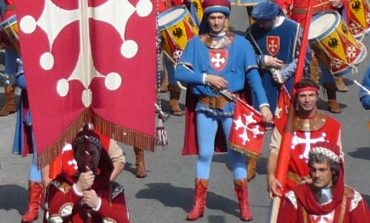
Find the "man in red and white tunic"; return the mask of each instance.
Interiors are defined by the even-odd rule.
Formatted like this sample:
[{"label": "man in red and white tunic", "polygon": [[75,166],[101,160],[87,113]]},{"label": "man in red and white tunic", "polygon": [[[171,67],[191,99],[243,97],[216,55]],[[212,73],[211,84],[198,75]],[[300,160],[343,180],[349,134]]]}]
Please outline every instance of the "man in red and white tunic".
[{"label": "man in red and white tunic", "polygon": [[74,223],[91,222],[100,222],[129,223],[128,211],[126,205],[123,187],[117,183],[110,181],[113,166],[112,161],[107,152],[103,147],[99,135],[85,127],[76,137],[73,144],[73,154],[78,170],[75,174],[71,175],[73,171],[66,169],[53,180],[48,187],[47,194],[48,211],[45,217],[46,222],[70,222]]},{"label": "man in red and white tunic", "polygon": [[343,160],[340,153],[338,145],[323,142],[318,144],[310,151],[308,164],[311,179],[310,183],[301,184],[297,186],[291,191],[285,194],[285,199],[281,202],[278,223],[300,223],[304,222],[311,223],[370,223],[368,204],[364,200],[359,192],[344,184],[343,175],[344,175]]},{"label": "man in red and white tunic", "polygon": [[[308,159],[308,155],[312,147],[319,142],[329,142],[338,145],[342,152],[341,135],[341,124],[335,119],[319,111],[316,105],[319,97],[318,93],[319,89],[319,85],[315,82],[309,79],[303,79],[294,85],[296,92],[292,107],[295,106],[295,111],[292,126],[293,135],[291,143],[291,152],[286,182],[285,191],[289,190],[309,177]],[[275,173],[280,146],[282,139],[282,134],[287,123],[287,116],[277,121],[271,137],[270,150],[267,169],[268,185],[268,191],[270,192],[270,196],[280,196],[276,189],[280,188],[283,189],[281,184],[275,177]]]}]

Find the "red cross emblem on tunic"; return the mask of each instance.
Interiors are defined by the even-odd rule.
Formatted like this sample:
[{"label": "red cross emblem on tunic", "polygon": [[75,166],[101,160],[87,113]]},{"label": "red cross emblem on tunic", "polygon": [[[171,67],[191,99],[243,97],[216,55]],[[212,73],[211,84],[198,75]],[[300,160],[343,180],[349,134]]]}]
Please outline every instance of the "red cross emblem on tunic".
[{"label": "red cross emblem on tunic", "polygon": [[267,40],[266,46],[267,44],[267,49],[270,55],[272,56],[276,56],[278,53],[280,49],[280,37],[278,36],[267,36],[266,42]]},{"label": "red cross emblem on tunic", "polygon": [[228,56],[228,51],[225,49],[210,49],[209,52],[209,58],[211,66],[214,70],[219,71],[223,70],[224,69],[227,62]]}]

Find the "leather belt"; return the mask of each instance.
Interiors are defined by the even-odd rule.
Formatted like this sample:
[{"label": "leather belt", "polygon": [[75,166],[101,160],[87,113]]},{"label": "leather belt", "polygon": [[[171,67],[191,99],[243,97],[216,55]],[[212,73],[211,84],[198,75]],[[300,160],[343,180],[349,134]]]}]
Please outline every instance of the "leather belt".
[{"label": "leather belt", "polygon": [[[200,96],[199,97],[199,101],[203,104],[208,106],[213,109],[218,109],[223,110],[225,105],[231,101],[222,95],[214,96],[210,96],[202,95]],[[235,95],[240,96],[240,94],[238,93],[234,93]]]}]

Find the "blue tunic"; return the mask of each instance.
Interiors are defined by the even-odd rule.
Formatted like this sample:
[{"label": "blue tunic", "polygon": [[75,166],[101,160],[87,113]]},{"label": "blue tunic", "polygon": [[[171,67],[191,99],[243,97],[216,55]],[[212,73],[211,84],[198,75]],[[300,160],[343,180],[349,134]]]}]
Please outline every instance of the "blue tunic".
[{"label": "blue tunic", "polygon": [[[188,43],[182,55],[175,72],[175,78],[179,81],[191,84],[192,93],[197,96],[218,96],[218,93],[213,90],[210,86],[204,84],[204,74],[209,74],[221,76],[228,82],[228,90],[232,92],[236,92],[244,90],[246,80],[253,91],[257,96],[258,106],[268,105],[267,98],[263,89],[257,67],[255,55],[251,44],[241,36],[235,35],[232,43],[226,49],[210,49],[203,43],[199,36],[192,38]],[[207,111],[214,114],[221,114],[219,112],[231,116],[234,110],[235,104],[234,102],[227,103],[222,111],[217,111],[198,102],[196,111]]]},{"label": "blue tunic", "polygon": [[[283,61],[287,66],[281,70],[282,76],[286,79],[285,86],[290,93],[293,86],[293,74],[295,73],[300,45],[301,33],[300,25],[297,23],[285,17],[281,25],[275,26],[271,30],[265,31],[258,27],[256,23],[252,25],[249,31],[253,37],[247,34],[247,38],[250,39],[254,46],[257,54],[261,54],[255,45],[257,44],[263,55],[268,55],[273,56]],[[273,80],[272,75],[268,69],[265,69],[260,66],[259,72],[261,76],[262,83],[266,92],[270,106],[272,112],[276,111],[277,101],[279,95],[280,85]],[[272,48],[277,51],[272,52]],[[274,43],[270,42],[274,39]]]}]

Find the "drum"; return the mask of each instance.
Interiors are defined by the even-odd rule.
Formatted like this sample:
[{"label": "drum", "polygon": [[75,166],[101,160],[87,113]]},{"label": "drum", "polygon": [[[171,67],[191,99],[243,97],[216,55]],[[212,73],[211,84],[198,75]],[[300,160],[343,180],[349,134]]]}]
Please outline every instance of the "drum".
[{"label": "drum", "polygon": [[342,20],[340,15],[335,11],[331,11],[314,16],[310,25],[309,40],[311,48],[314,50],[315,54],[321,62],[323,62],[330,72],[334,75],[338,75],[346,73],[348,69],[353,67],[362,61],[366,57],[367,53],[366,47],[352,35],[346,25]]},{"label": "drum", "polygon": [[13,48],[17,50],[19,52],[20,49],[19,44],[19,32],[18,28],[16,15],[13,15],[7,19],[0,24],[0,28],[2,32],[5,32],[6,36],[5,41],[3,36],[2,38],[2,45],[7,48]]},{"label": "drum", "polygon": [[161,42],[161,47],[167,55],[177,62],[181,55],[189,39],[198,34],[199,30],[191,15],[185,6],[180,6],[174,7],[165,11],[158,16],[158,25],[162,41]]},{"label": "drum", "polygon": [[348,0],[348,8],[346,5],[345,8],[347,9],[345,15],[346,15],[346,19],[349,30],[354,36],[354,37],[359,38],[366,34],[366,33],[370,31],[370,8],[369,4],[367,0]]},{"label": "drum", "polygon": [[194,19],[197,25],[200,26],[200,24],[202,20],[204,12],[204,10],[202,4],[202,0],[189,0],[190,7],[189,8],[190,12]]}]

